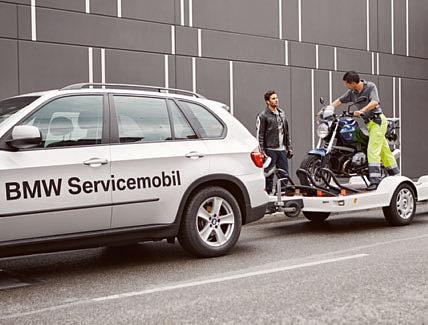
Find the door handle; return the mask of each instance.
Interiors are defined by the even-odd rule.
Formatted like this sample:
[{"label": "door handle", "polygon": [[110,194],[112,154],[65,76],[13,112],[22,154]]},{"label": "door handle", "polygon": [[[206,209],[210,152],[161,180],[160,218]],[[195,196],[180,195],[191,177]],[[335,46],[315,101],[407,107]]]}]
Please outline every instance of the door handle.
[{"label": "door handle", "polygon": [[95,158],[91,158],[91,159],[84,161],[83,164],[88,166],[95,167],[99,167],[108,163],[108,161],[107,159]]},{"label": "door handle", "polygon": [[196,159],[204,157],[204,154],[201,153],[196,151],[192,151],[188,153],[184,156],[187,157],[185,158]]}]

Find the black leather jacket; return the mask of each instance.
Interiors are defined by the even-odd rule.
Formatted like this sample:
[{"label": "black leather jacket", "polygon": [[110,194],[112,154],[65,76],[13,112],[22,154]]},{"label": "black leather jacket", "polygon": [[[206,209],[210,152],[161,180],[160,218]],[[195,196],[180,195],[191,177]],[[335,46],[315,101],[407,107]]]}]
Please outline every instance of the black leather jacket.
[{"label": "black leather jacket", "polygon": [[[278,128],[277,117],[267,106],[257,117],[256,128],[257,126],[257,138],[259,142],[260,151],[264,152],[266,148],[279,148],[279,135]],[[289,134],[289,130],[288,123],[286,119],[284,111],[278,108],[278,110],[282,119],[284,128],[284,134],[283,143],[287,151],[292,150],[291,139]]]}]

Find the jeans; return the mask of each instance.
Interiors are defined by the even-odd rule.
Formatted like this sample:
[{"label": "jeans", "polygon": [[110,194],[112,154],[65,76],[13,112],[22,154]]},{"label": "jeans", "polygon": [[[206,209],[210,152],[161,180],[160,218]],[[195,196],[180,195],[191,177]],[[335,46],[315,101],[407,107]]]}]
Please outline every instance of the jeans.
[{"label": "jeans", "polygon": [[287,178],[281,182],[281,188],[285,187],[288,182],[288,162],[285,149],[281,151],[266,149],[265,152],[271,159],[270,165],[264,170],[265,176],[265,185],[266,183],[265,189],[268,193],[272,193],[273,187],[274,174],[276,169],[281,169],[284,171],[278,171],[276,175],[280,178]]}]

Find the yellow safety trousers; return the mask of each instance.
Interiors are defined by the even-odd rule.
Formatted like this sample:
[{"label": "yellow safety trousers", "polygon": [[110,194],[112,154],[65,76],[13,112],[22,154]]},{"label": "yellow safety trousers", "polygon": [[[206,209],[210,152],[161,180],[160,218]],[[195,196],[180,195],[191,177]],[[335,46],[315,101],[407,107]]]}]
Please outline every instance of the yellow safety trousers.
[{"label": "yellow safety trousers", "polygon": [[369,165],[381,164],[379,163],[382,162],[385,168],[395,167],[397,164],[395,159],[389,147],[387,139],[385,137],[386,132],[388,123],[386,117],[381,113],[381,126],[371,120],[369,121],[367,125],[369,136],[369,140],[367,153],[367,157]]}]

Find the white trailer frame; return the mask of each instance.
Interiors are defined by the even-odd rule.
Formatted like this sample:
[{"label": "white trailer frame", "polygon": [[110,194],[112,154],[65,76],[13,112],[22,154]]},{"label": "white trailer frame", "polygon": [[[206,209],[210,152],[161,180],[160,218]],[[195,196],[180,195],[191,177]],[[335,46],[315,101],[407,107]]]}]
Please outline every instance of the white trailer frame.
[{"label": "white trailer frame", "polygon": [[[344,195],[339,194],[336,196],[323,196],[283,195],[270,195],[269,200],[270,204],[276,206],[277,210],[282,211],[287,215],[292,214],[297,215],[300,210],[305,214],[314,214],[318,213],[327,215],[327,217],[321,218],[323,220],[327,218],[330,213],[339,213],[390,207],[392,205],[396,203],[392,201],[394,195],[401,185],[405,184],[413,190],[416,202],[428,201],[428,175],[420,177],[416,183],[409,178],[404,176],[391,176],[383,179],[376,190],[372,191],[366,191]],[[394,225],[402,225],[398,224],[391,223]],[[388,215],[385,216],[388,221]],[[414,210],[417,209],[415,204]],[[412,222],[404,223],[403,225]]]}]

